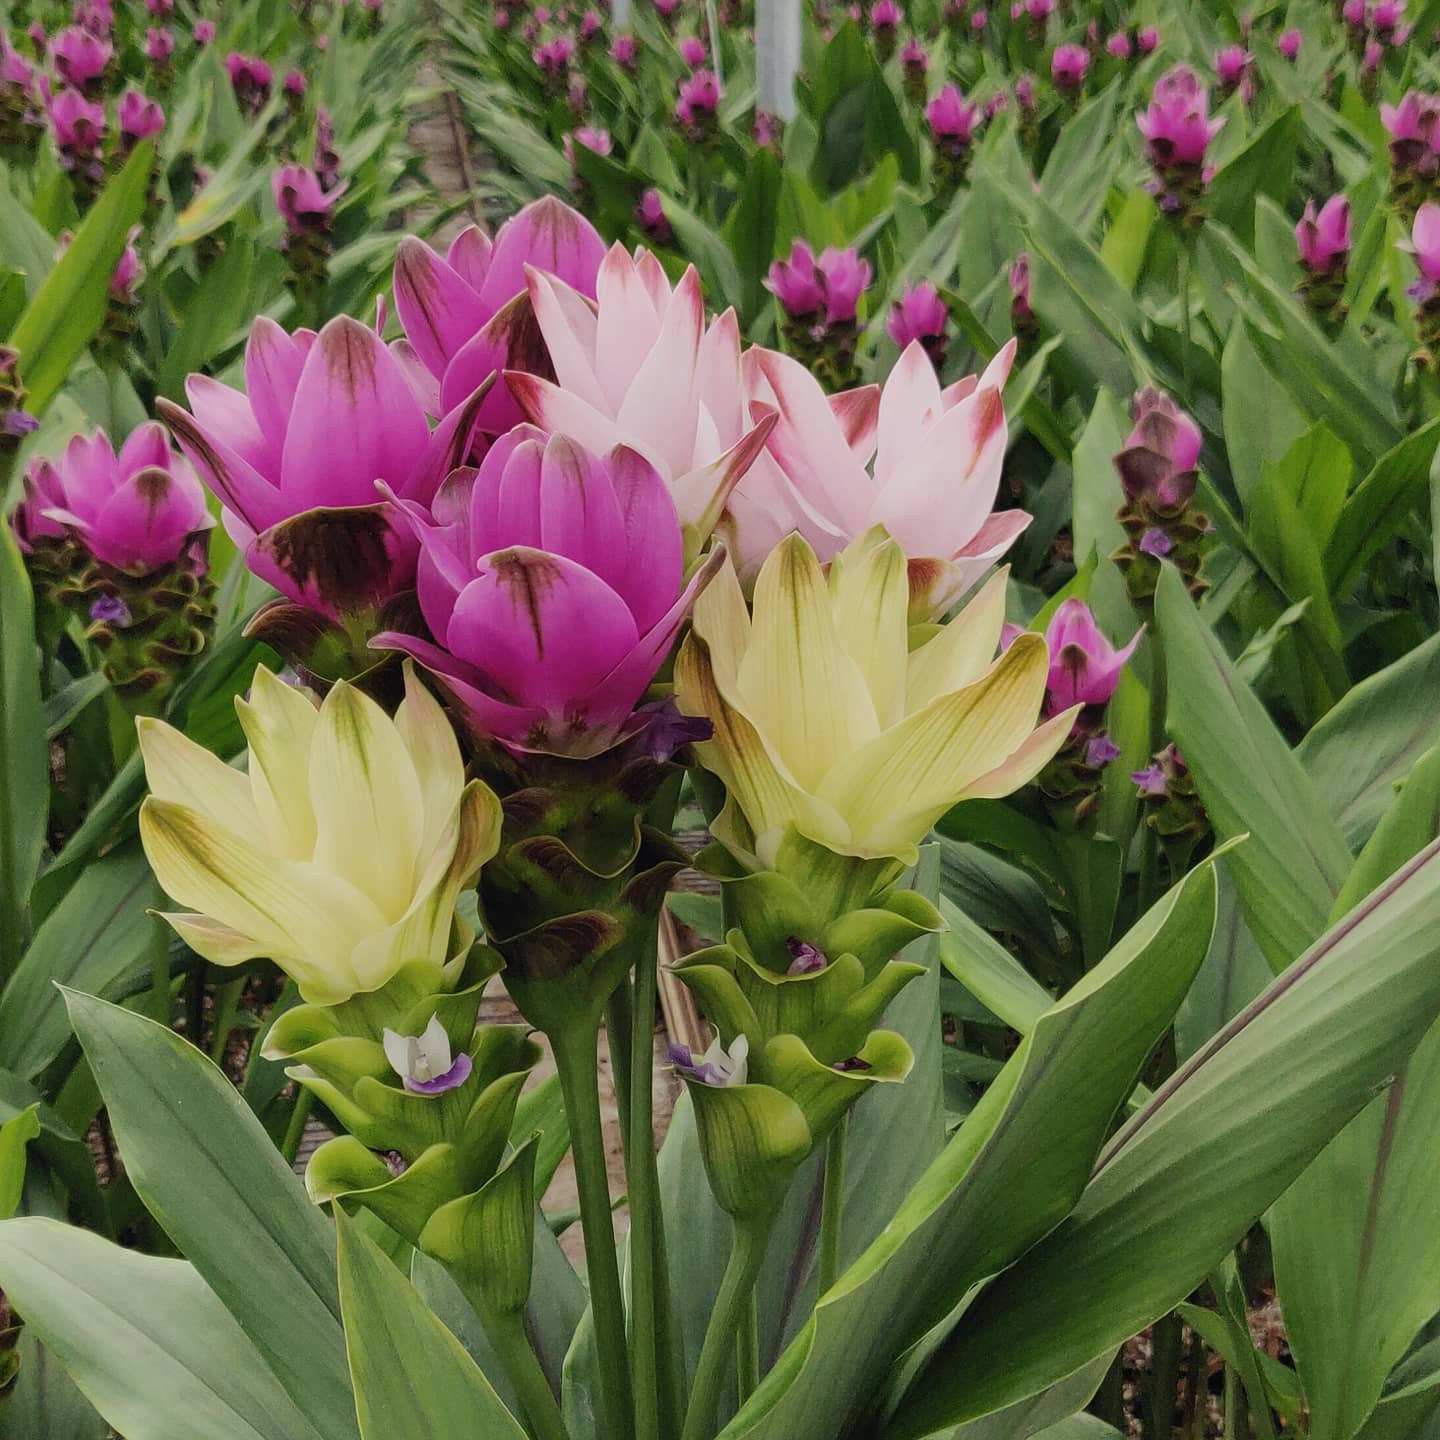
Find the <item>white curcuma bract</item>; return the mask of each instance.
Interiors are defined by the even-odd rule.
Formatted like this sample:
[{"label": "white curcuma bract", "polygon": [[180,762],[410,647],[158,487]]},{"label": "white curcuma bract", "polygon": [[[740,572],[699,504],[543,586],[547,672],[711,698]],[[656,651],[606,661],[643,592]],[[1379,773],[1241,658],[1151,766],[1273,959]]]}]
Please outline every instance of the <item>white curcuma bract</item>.
[{"label": "white curcuma bract", "polygon": [[1049,659],[1042,637],[1025,633],[996,659],[1004,616],[1005,572],[998,573],[948,625],[909,628],[907,564],[900,546],[877,527],[848,546],[824,573],[812,548],[797,534],[784,539],[763,565],[755,589],[752,620],[734,569],[726,564],[695,605],[694,628],[676,659],[676,687],[681,710],[713,721],[713,738],[696,746],[701,762],[725,781],[729,801],[711,830],[749,869],[771,867],[790,828],[839,854],[913,860],[916,844],[946,810],[962,799],[1004,797],[1031,780],[1066,741],[1076,708],[1038,725]]},{"label": "white curcuma bract", "polygon": [[465,782],[458,744],[444,713],[406,664],[404,700],[393,719],[355,687],[340,682],[318,706],[312,696],[259,667],[249,698],[236,703],[250,747],[248,773],[235,769],[160,720],[139,720],[140,743],[151,792],[140,813],[141,838],[157,878],[168,895],[191,910],[164,916],[190,947],[215,964],[232,965],[268,957],[295,980],[308,1003],[333,1004],[381,986],[410,960],[450,961],[457,897],[499,847],[500,803],[483,781]]},{"label": "white curcuma bract", "polygon": [[912,619],[930,619],[946,611],[984,575],[1031,521],[1023,510],[994,512],[1008,435],[1001,393],[1014,359],[1014,341],[1003,348],[983,373],[942,388],[922,344],[912,340],[881,389],[870,385],[828,397],[806,367],[781,353],[757,347],[744,353],[743,371],[752,413],[778,415],[763,452],[740,482],[721,528],[743,578],[749,580],[786,533],[799,531],[824,563],[874,526],[883,525],[908,558]]}]

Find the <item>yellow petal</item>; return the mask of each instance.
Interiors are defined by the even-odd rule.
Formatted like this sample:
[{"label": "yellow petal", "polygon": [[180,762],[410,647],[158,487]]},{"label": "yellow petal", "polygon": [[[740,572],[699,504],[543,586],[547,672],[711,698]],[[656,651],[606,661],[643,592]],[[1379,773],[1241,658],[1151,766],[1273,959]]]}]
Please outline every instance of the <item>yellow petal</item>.
[{"label": "yellow petal", "polygon": [[1066,742],[1078,714],[1083,707],[1077,705],[1047,721],[1031,733],[1005,761],[968,785],[961,799],[1001,799],[1013,793],[1036,776]]},{"label": "yellow petal", "polygon": [[194,913],[156,912],[159,918],[165,920],[187,945],[211,963],[228,966],[248,963],[256,959],[269,958],[268,951],[252,937],[223,924],[210,916]]},{"label": "yellow petal", "polygon": [[311,751],[310,796],[317,823],[315,863],[345,879],[372,899],[390,924],[409,911],[423,859],[420,852],[423,818],[420,784],[409,752],[395,724],[375,702],[353,686],[342,682],[333,688],[322,705]]},{"label": "yellow petal", "polygon": [[431,856],[444,833],[451,827],[464,785],[464,766],[454,731],[439,703],[416,675],[414,664],[407,659],[404,665],[405,697],[395,715],[395,726],[410,755],[419,782],[423,815],[423,829],[420,844],[421,855]]},{"label": "yellow petal", "polygon": [[750,643],[738,670],[738,695],[745,712],[802,789],[815,792],[825,776],[850,753],[880,732],[864,675],[844,649],[836,631],[829,592],[814,552],[800,536],[791,534],[767,558],[757,582]]},{"label": "yellow petal", "polygon": [[311,745],[317,721],[316,706],[310,692],[288,685],[264,666],[257,668],[248,700],[236,697],[236,710],[250,746],[249,776],[254,805],[271,851],[285,859],[310,859],[315,849],[316,825],[310,801],[308,772]]},{"label": "yellow petal", "polygon": [[150,791],[158,798],[195,809],[217,824],[254,835],[259,823],[245,774],[228,765],[204,747],[158,719],[144,717],[137,720],[137,733]]},{"label": "yellow petal", "polygon": [[972,683],[985,673],[993,662],[1003,627],[1008,567],[995,573],[961,612],[908,657],[906,713],[914,713],[938,699]]},{"label": "yellow petal", "polygon": [[1033,634],[1019,637],[982,679],[925,707],[850,756],[826,780],[818,795],[848,819],[857,854],[905,854],[932,823],[979,779],[1008,759],[1033,729],[1043,696],[1049,656],[1042,638]]},{"label": "yellow petal", "polygon": [[348,954],[366,934],[385,928],[385,920],[370,899],[350,884],[309,864],[281,861],[188,808],[151,797],[141,807],[139,832],[157,879],[166,893],[238,935],[250,937],[255,955],[268,955],[292,974],[292,956],[304,963],[348,967]]},{"label": "yellow petal", "polygon": [[829,580],[834,619],[842,644],[861,670],[881,729],[897,723],[905,714],[907,617],[909,600],[908,564],[902,549],[881,530],[856,540],[831,563]]},{"label": "yellow petal", "polygon": [[697,597],[693,611],[693,628],[705,641],[722,690],[734,695],[740,662],[751,641],[751,621],[739,580],[731,556],[727,553],[724,563]]}]

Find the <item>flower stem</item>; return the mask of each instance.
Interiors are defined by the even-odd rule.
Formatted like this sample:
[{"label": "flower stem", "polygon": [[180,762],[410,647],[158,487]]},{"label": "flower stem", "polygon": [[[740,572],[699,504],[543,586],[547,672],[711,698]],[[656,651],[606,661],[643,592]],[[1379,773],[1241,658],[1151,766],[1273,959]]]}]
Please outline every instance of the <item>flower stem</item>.
[{"label": "flower stem", "polygon": [[1178,267],[1178,283],[1182,341],[1182,373],[1184,397],[1186,409],[1193,413],[1194,403],[1192,369],[1191,286],[1191,258],[1188,240],[1183,236],[1180,241]]},{"label": "flower stem", "polygon": [[537,1440],[571,1440],[561,1410],[535,1354],[524,1325],[523,1311],[499,1312],[488,1306],[472,1292],[469,1297],[508,1377],[515,1389],[527,1428]]},{"label": "flower stem", "polygon": [[713,1308],[702,1347],[681,1440],[708,1440],[712,1434],[722,1386],[734,1351],[734,1337],[754,1299],[754,1289],[773,1224],[773,1216],[736,1218],[732,1249]]},{"label": "flower stem", "polygon": [[758,1309],[756,1289],[753,1284],[742,1308],[737,1329],[736,1354],[739,1404],[743,1405],[758,1386],[760,1377],[758,1327]]},{"label": "flower stem", "polygon": [[599,1101],[596,1059],[596,1027],[591,1023],[551,1032],[550,1037],[572,1135],[572,1150],[580,1207],[595,1338],[600,1364],[601,1396],[606,1434],[617,1437],[629,1436],[633,1429],[633,1404],[626,1341],[625,1312],[619,1274]]},{"label": "flower stem", "polygon": [[281,1151],[286,1163],[293,1166],[313,1104],[313,1094],[308,1088],[299,1087],[282,1143]]},{"label": "flower stem", "polygon": [[838,1277],[839,1269],[845,1174],[845,1155],[849,1116],[843,1116],[830,1135],[826,1147],[819,1254],[819,1295],[826,1293]]},{"label": "flower stem", "polygon": [[626,1156],[630,1216],[631,1320],[631,1360],[636,1412],[635,1440],[658,1440],[662,1426],[661,1409],[670,1411],[670,1430],[678,1416],[678,1362],[670,1331],[669,1282],[653,1133],[653,1028],[657,984],[655,943],[646,944],[636,963],[630,1048],[629,1115]]}]

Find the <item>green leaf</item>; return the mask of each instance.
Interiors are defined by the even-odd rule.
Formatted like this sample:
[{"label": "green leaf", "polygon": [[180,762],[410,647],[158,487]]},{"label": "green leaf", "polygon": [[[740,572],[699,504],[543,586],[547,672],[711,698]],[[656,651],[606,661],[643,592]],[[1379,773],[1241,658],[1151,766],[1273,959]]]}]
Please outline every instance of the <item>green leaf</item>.
[{"label": "green leaf", "polygon": [[770,264],[775,257],[781,173],[778,161],[769,149],[761,149],[751,157],[732,206],[725,219],[723,234],[734,255],[742,287],[745,317],[754,318],[758,313],[767,295],[762,286]]},{"label": "green leaf", "polygon": [[412,1284],[354,1223],[336,1212],[339,1247],[339,1281],[347,1347],[362,1440],[434,1440],[438,1437],[473,1433],[497,1440],[525,1440],[525,1432],[505,1407],[475,1362],[420,1298]]},{"label": "green leaf", "polygon": [[[1113,80],[1106,88],[1085,102],[1076,114],[1063,126],[1046,161],[1040,186],[1048,202],[1081,231],[1090,229],[1104,205],[1119,150],[1117,130],[1114,122],[1119,83]],[[1155,205],[1145,196],[1147,207],[1153,216]]]},{"label": "green leaf", "polygon": [[1163,1315],[1187,1297],[1314,1157],[1392,1075],[1440,1012],[1440,847],[1437,841],[1323,938],[1156,1092],[1110,1143],[1082,1197],[1063,1224],[990,1285],[968,1308],[913,1388],[903,1411],[886,1431],[887,1440],[908,1440],[1013,1403],[1050,1385]]},{"label": "green leaf", "polygon": [[0,1440],[33,1440],[37,1436],[63,1436],[65,1440],[108,1440],[115,1432],[78,1389],[58,1359],[40,1343],[33,1327],[21,1330],[16,1353],[20,1371],[0,1406]]},{"label": "green leaf", "polygon": [[[1169,892],[1103,961],[1040,1018],[990,1089],[865,1253],[844,1273],[723,1435],[726,1440],[834,1440],[876,1403],[887,1369],[958,1305],[971,1285],[1009,1264],[1060,1222],[1079,1196],[1111,1122],[1188,987],[1208,943],[1215,896],[1213,867],[1205,863]],[[956,1416],[921,1430],[884,1424],[886,1438],[924,1434],[967,1416]]]},{"label": "green leaf", "polygon": [[0,1223],[0,1285],[51,1353],[110,1424],[132,1440],[320,1440],[320,1434],[296,1408],[227,1311],[187,1262],[149,1257],[114,1245],[99,1236],[46,1219],[26,1218]]},{"label": "green leaf", "polygon": [[32,1105],[0,1125],[0,1220],[5,1220],[14,1215],[19,1205],[24,1183],[27,1143],[39,1136],[41,1128],[38,1116],[38,1105]]},{"label": "green leaf", "polygon": [[1344,839],[1307,776],[1259,701],[1236,673],[1219,642],[1191,601],[1177,570],[1167,564],[1162,573],[1155,603],[1169,680],[1168,729],[1185,756],[1217,836],[1224,839],[1249,833],[1251,840],[1226,859],[1238,886],[1243,914],[1274,971],[1282,970],[1321,932],[1352,860]]},{"label": "green leaf", "polygon": [[1241,501],[1247,504],[1267,462],[1278,462],[1307,429],[1306,420],[1279,379],[1263,363],[1244,324],[1235,324],[1231,329],[1222,354],[1221,369],[1224,432],[1231,475]]},{"label": "green leaf", "polygon": [[93,671],[70,682],[47,698],[44,703],[46,740],[54,740],[68,728],[85,708],[109,688],[109,682],[103,671]]},{"label": "green leaf", "polygon": [[1077,559],[1093,551],[1106,559],[1125,541],[1125,532],[1116,516],[1124,497],[1113,460],[1122,449],[1132,426],[1126,409],[1110,390],[1103,388],[1097,393],[1090,417],[1073,450],[1073,517],[1074,551]]},{"label": "green leaf", "polygon": [[570,1147],[570,1133],[558,1076],[552,1074],[539,1084],[523,1092],[517,1105],[509,1142],[517,1150],[535,1131],[541,1134],[535,1165],[535,1188],[537,1196],[544,1194]]},{"label": "green leaf", "polygon": [[137,146],[119,174],[107,184],[65,253],[50,272],[15,327],[8,343],[20,354],[21,374],[28,392],[27,409],[41,415],[105,320],[110,278],[125,247],[130,231],[141,219],[154,156],[154,143],[147,140]]},{"label": "green leaf", "polygon": [[49,807],[48,753],[40,692],[32,594],[29,580],[9,524],[4,524],[0,536],[0,985],[17,968],[24,939],[24,913],[43,847]]},{"label": "green leaf", "polygon": [[938,907],[949,928],[939,938],[939,955],[944,968],[986,1007],[1021,1035],[1028,1034],[1054,1001],[1050,994],[1033,979],[1023,965],[949,899],[942,896]]},{"label": "green leaf", "polygon": [[217,373],[212,363],[238,334],[243,334],[253,316],[255,303],[251,282],[256,259],[256,244],[246,236],[235,234],[228,240],[223,255],[205,270],[199,283],[185,300],[184,321],[177,329],[164,354],[157,383],[158,393],[183,403],[185,378],[190,372],[205,370]]},{"label": "green leaf", "polygon": [[1253,240],[1255,226],[1255,202],[1260,195],[1268,195],[1282,203],[1288,196],[1295,170],[1296,151],[1302,132],[1301,113],[1296,105],[1282,111],[1251,139],[1241,151],[1216,172],[1211,184],[1208,203],[1211,217],[1234,232],[1247,245]]},{"label": "green leaf", "polygon": [[1440,442],[1440,416],[1419,428],[1383,455],[1348,499],[1325,549],[1325,567],[1332,592],[1338,597],[1350,592],[1368,560],[1395,536],[1412,510],[1425,509],[1427,479],[1440,473],[1433,465]]},{"label": "green leaf", "polygon": [[85,867],[74,884],[39,927],[16,974],[0,996],[0,1051],[9,1067],[28,1078],[34,1078],[56,1058],[72,1035],[60,984],[103,996],[145,964],[149,948],[164,931],[163,923],[147,914],[148,907],[160,904],[161,896],[140,846],[134,841]]},{"label": "green leaf", "polygon": [[331,1227],[279,1154],[260,1123],[222,1072],[194,1047],[155,1022],[95,998],[67,990],[69,1013],[108,1109],[129,1178],[142,1200],[236,1319],[299,1408],[326,1440],[354,1440],[355,1424],[333,1264]]}]

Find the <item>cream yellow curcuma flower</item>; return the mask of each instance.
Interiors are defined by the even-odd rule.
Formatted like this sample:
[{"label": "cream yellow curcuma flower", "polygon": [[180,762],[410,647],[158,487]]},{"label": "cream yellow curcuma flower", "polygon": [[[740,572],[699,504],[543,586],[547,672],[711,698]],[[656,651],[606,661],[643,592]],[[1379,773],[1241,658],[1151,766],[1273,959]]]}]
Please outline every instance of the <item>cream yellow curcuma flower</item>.
[{"label": "cream yellow curcuma flower", "polygon": [[726,783],[729,798],[714,833],[749,868],[772,866],[789,827],[840,855],[912,860],[916,845],[945,811],[963,798],[1002,798],[1030,780],[1058,750],[1072,727],[1073,709],[1037,726],[1049,660],[1042,636],[1024,634],[996,659],[1003,621],[1006,573],[998,572],[948,625],[909,627],[907,561],[901,548],[879,526],[853,541],[830,565],[828,579],[807,541],[793,533],[772,551],[759,574],[751,619],[734,568],[724,567],[696,603],[693,628],[676,661],[676,688],[681,710],[713,721],[714,737],[697,748],[702,762]]},{"label": "cream yellow curcuma flower", "polygon": [[180,936],[207,960],[226,966],[268,957],[293,978],[309,1003],[334,1004],[383,985],[407,962],[424,959],[440,965],[462,958],[471,936],[455,915],[456,898],[499,847],[500,801],[482,781],[465,782],[459,747],[444,712],[406,664],[405,697],[394,718],[354,686],[337,683],[322,703],[259,667],[248,699],[235,702],[250,746],[248,773],[237,770],[160,720],[140,719],[138,732],[151,794],[141,807],[140,834],[157,879],[168,895],[192,911],[164,915]]}]

